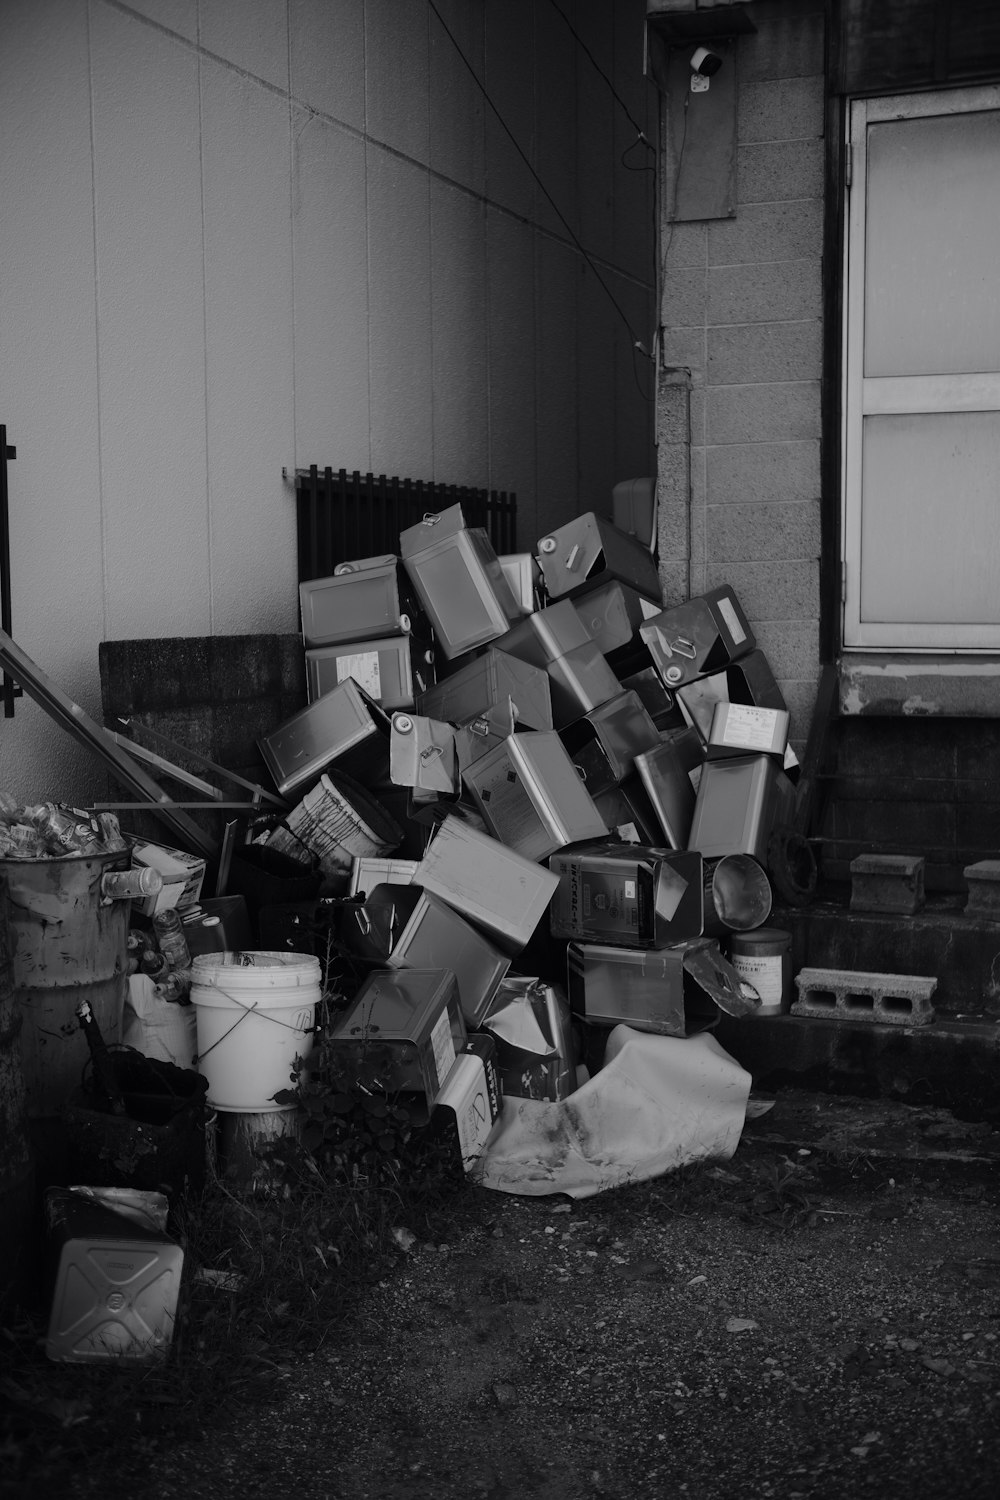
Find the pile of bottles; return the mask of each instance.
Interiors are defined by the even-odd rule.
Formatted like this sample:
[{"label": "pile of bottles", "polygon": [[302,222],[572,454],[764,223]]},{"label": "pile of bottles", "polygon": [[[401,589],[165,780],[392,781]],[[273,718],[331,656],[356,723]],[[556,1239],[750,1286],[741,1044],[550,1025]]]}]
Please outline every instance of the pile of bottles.
[{"label": "pile of bottles", "polygon": [[175,1003],[190,1004],[191,957],[180,914],[176,909],[169,909],[152,916],[152,931],[132,928],[128,937],[128,966],[131,973],[143,972],[152,979],[160,998]]},{"label": "pile of bottles", "polygon": [[92,813],[60,803],[48,802],[21,807],[8,793],[0,791],[0,858],[33,860],[71,855],[93,855],[126,850],[128,846],[121,832],[116,814],[110,812]]}]

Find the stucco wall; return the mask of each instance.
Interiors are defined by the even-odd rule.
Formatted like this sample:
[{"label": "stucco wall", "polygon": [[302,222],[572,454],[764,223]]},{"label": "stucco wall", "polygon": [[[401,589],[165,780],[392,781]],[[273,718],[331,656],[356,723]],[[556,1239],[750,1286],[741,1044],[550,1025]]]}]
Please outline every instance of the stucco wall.
[{"label": "stucco wall", "polygon": [[[659,377],[658,415],[661,570],[669,603],[727,581],[735,587],[791,709],[793,740],[806,736],[818,676],[824,93],[824,5],[764,0],[747,8],[758,30],[737,42],[736,209],[734,217],[663,225],[665,264],[662,304],[664,366]],[[669,174],[680,143],[667,141],[665,204],[671,203]]]},{"label": "stucco wall", "polygon": [[[648,341],[654,320],[653,177],[643,149],[621,158],[636,136],[613,92],[546,0],[387,0],[5,0],[0,68],[0,412],[19,455],[10,470],[13,636],[56,683],[98,718],[100,640],[296,630],[294,503],[281,471],[315,462],[517,491],[522,546],[582,509],[605,508],[615,481],[652,471],[652,406],[648,369],[635,367],[631,334]],[[84,799],[104,793],[101,768],[28,701],[0,729],[0,783],[22,799]],[[564,10],[634,116],[655,140],[656,93],[642,76],[644,0],[563,0]],[[555,212],[434,13],[448,25],[562,216]]]}]

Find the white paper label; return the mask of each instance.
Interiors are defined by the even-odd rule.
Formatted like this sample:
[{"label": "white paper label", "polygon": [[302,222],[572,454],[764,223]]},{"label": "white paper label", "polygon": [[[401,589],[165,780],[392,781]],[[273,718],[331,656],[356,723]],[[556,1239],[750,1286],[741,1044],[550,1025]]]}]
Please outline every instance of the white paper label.
[{"label": "white paper label", "polygon": [[336,659],[337,679],[338,684],[351,677],[373,698],[378,700],[381,695],[379,656],[377,652],[365,652],[340,657]]},{"label": "white paper label", "polygon": [[625,898],[634,900],[636,896],[637,883],[632,880],[625,880]]},{"label": "white paper label", "polygon": [[734,644],[741,644],[746,638],[746,634],[741,626],[732,602],[727,596],[723,596],[716,601],[718,609],[728,629]]},{"label": "white paper label", "polygon": [[435,1024],[432,1030],[430,1039],[437,1075],[439,1089],[444,1083],[456,1059],[450,1016],[447,1008]]},{"label": "white paper label", "polygon": [[764,751],[773,749],[778,710],[751,706],[729,704],[727,710],[721,743],[728,746],[735,746]]},{"label": "white paper label", "polygon": [[782,1006],[783,994],[783,965],[781,955],[765,956],[751,956],[734,954],[731,961],[733,967],[742,978],[754,986],[761,998],[761,1011],[779,1012]]}]

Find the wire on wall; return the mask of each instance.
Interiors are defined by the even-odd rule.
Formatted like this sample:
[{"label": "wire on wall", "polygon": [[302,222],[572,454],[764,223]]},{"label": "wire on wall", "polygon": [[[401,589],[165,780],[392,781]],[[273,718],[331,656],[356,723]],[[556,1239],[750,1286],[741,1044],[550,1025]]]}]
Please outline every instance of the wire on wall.
[{"label": "wire on wall", "polygon": [[628,333],[632,353],[633,375],[640,394],[647,401],[649,396],[639,382],[636,357],[639,352],[646,358],[650,357],[643,343],[636,335],[626,314],[592,258],[569,223],[507,123],[433,0],[428,0],[429,10],[433,13],[488,106],[560,222],[573,245],[592,272]]}]

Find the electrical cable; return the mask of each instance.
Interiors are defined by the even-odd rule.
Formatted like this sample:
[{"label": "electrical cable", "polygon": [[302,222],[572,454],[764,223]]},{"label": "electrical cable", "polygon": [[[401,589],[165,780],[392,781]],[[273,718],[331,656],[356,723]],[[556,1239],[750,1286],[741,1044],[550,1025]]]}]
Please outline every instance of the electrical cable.
[{"label": "electrical cable", "polygon": [[595,277],[628,333],[632,349],[633,371],[638,389],[644,400],[648,400],[648,394],[642,391],[636,371],[635,355],[638,349],[648,360],[649,355],[633,330],[627,316],[594,262],[560,209],[490,96],[485,86],[442,16],[434,0],[427,0],[429,9],[433,13],[480,92],[483,98],[559,220],[569,238]]}]

